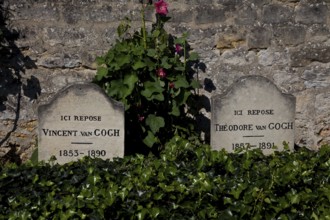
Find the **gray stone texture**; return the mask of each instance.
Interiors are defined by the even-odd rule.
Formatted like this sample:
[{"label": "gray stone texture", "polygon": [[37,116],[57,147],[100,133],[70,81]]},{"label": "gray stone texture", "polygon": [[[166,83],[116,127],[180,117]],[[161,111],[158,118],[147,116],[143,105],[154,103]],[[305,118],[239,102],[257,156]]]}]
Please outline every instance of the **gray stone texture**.
[{"label": "gray stone texture", "polygon": [[[198,74],[203,87],[199,93],[210,98],[213,94],[224,92],[230,84],[242,76],[253,75],[261,75],[273,80],[276,85],[284,92],[292,94],[297,98],[295,144],[316,149],[323,144],[329,143],[329,98],[330,88],[329,84],[330,64],[330,1],[306,0],[179,0],[169,0],[169,15],[173,18],[165,27],[171,34],[180,35],[184,32],[189,32],[189,42],[194,50],[200,54],[200,59],[206,66],[206,71]],[[36,114],[37,106],[42,102],[46,101],[62,87],[75,81],[91,81],[96,72],[94,60],[96,56],[103,55],[116,40],[116,27],[125,16],[132,17],[132,27],[139,27],[139,0],[37,0],[4,0],[4,6],[10,10],[7,29],[19,33],[19,38],[13,42],[19,56],[8,62],[16,65],[18,75],[5,77],[6,73],[1,73],[0,102],[0,157],[4,156],[13,147],[22,160],[27,160],[37,145]],[[154,20],[153,11],[148,11],[147,20]],[[210,112],[204,108],[204,115],[209,116]]]}]

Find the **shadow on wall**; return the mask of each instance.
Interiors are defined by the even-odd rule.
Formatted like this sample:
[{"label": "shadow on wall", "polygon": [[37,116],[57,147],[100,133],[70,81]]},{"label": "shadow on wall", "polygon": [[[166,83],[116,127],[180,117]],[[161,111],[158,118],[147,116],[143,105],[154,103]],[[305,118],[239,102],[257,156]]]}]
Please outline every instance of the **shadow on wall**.
[{"label": "shadow on wall", "polygon": [[[15,117],[13,126],[9,132],[0,140],[0,147],[9,147],[10,149],[7,154],[0,158],[0,164],[10,161],[17,163],[21,163],[20,157],[16,153],[18,145],[14,144],[9,144],[4,145],[10,137],[13,132],[17,129],[17,125],[20,115],[21,102],[22,96],[26,96],[31,100],[37,98],[41,91],[39,81],[36,77],[32,76],[28,79],[24,79],[25,83],[23,81],[23,77],[26,69],[36,68],[36,66],[30,58],[23,55],[21,51],[14,42],[19,38],[19,32],[15,30],[10,30],[7,23],[10,12],[4,5],[4,0],[0,0],[0,111],[2,115],[5,110],[15,111]],[[14,109],[9,109],[6,104],[9,96],[14,96],[16,101],[16,106],[10,106]],[[2,118],[3,120],[7,118]]]}]

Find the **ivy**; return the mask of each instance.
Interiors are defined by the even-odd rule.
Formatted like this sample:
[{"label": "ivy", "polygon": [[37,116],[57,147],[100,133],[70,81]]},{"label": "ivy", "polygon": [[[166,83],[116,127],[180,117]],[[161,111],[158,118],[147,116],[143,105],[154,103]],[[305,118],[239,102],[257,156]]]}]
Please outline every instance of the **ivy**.
[{"label": "ivy", "polygon": [[[116,158],[112,161],[88,158],[62,165],[45,163],[32,164],[28,163],[20,165],[9,164],[0,167],[0,219],[157,219],[330,219],[330,146],[324,146],[317,152],[303,148],[293,152],[286,151],[278,152],[265,157],[259,149],[238,153],[228,153],[224,151],[214,151],[207,145],[200,144],[197,139],[189,140],[176,136],[168,142],[166,147],[159,157],[138,155],[121,158]],[[158,129],[159,125],[152,125],[154,130]]]}]

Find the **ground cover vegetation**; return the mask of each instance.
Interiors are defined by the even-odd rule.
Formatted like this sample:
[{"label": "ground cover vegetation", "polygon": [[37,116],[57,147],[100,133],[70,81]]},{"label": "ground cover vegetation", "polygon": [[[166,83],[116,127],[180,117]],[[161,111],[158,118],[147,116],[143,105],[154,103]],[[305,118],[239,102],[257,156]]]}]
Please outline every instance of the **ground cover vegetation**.
[{"label": "ground cover vegetation", "polygon": [[267,156],[263,155],[260,149],[234,153],[228,153],[224,151],[212,151],[209,146],[201,144],[198,140],[187,140],[177,136],[168,141],[165,148],[158,157],[151,155],[147,156],[139,155],[117,158],[112,161],[93,158],[88,158],[58,166],[55,162],[34,164],[26,163],[21,165],[9,164],[0,167],[0,219],[184,219],[330,219],[330,146],[324,146],[318,151],[312,151],[302,148],[294,152],[284,151]]}]

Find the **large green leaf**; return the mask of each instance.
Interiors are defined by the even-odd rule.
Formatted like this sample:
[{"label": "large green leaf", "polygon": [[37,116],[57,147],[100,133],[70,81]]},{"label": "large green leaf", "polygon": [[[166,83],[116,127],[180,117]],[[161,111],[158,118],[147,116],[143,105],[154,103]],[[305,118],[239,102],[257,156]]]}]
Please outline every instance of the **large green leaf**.
[{"label": "large green leaf", "polygon": [[176,101],[178,106],[185,104],[187,100],[191,94],[191,92],[186,90],[180,90],[180,92],[175,98]]},{"label": "large green leaf", "polygon": [[145,67],[147,64],[139,60],[133,64],[132,67],[134,70],[140,69]]},{"label": "large green leaf", "polygon": [[177,77],[177,78],[174,83],[175,83],[175,87],[178,88],[188,88],[190,86],[187,80],[184,75],[180,75],[178,76]]},{"label": "large green leaf", "polygon": [[126,75],[125,76],[123,80],[121,79],[111,81],[110,86],[107,91],[109,96],[116,98],[120,100],[124,99],[131,94],[134,88],[137,81],[138,81],[138,77],[133,73]]},{"label": "large green leaf", "polygon": [[147,117],[146,121],[146,125],[148,125],[153,133],[155,134],[156,133],[160,130],[159,129],[165,126],[165,122],[163,117],[158,116],[151,114]]},{"label": "large green leaf", "polygon": [[188,60],[193,61],[197,61],[199,58],[198,53],[194,52],[191,52],[189,55],[189,56]]},{"label": "large green leaf", "polygon": [[128,88],[125,94],[125,97],[131,94],[135,86],[138,81],[138,77],[133,71],[133,73],[126,75],[125,74],[124,80],[124,84],[128,86]]},{"label": "large green leaf", "polygon": [[172,66],[168,61],[169,61],[168,57],[164,57],[160,60],[162,61],[161,66],[166,69],[170,69]]},{"label": "large green leaf", "polygon": [[201,88],[201,86],[198,80],[192,80],[191,83],[191,85],[194,89]]},{"label": "large green leaf", "polygon": [[156,50],[151,48],[152,49],[148,49],[147,51],[147,55],[153,58],[155,58],[156,54],[157,54]]},{"label": "large green leaf", "polygon": [[118,68],[120,68],[127,64],[130,64],[131,60],[131,58],[130,54],[118,54],[116,58],[115,56],[115,61],[118,66]]},{"label": "large green leaf", "polygon": [[140,93],[148,100],[152,100],[154,99],[159,101],[163,101],[164,99],[164,97],[162,93],[164,90],[159,82],[155,81],[154,82],[150,81],[148,81],[144,83],[144,90]]},{"label": "large green leaf", "polygon": [[108,73],[108,69],[106,67],[100,66],[99,68],[98,66],[96,78],[98,82],[99,81],[102,80]]},{"label": "large green leaf", "polygon": [[180,116],[180,111],[179,107],[178,107],[176,102],[173,100],[172,105],[172,111],[170,113],[171,115],[176,116]]}]

